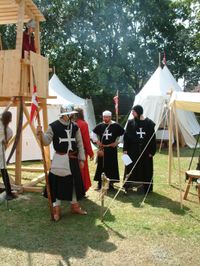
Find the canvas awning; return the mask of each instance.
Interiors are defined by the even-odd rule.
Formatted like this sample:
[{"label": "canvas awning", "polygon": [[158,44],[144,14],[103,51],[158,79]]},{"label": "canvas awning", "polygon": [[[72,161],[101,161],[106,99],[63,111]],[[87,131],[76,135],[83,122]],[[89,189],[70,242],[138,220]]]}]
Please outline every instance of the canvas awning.
[{"label": "canvas awning", "polygon": [[180,109],[190,111],[199,113],[200,111],[200,93],[181,92],[173,92],[170,103],[170,105],[175,104],[176,108],[176,109]]}]

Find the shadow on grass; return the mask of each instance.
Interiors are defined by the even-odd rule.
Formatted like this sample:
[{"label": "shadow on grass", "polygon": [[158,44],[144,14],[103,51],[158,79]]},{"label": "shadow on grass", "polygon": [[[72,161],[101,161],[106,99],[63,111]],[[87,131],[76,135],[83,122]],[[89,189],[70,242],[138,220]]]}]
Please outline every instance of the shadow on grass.
[{"label": "shadow on grass", "polygon": [[[62,219],[58,222],[54,222],[50,221],[50,216],[46,200],[35,194],[29,194],[24,197],[22,197],[9,203],[9,209],[3,204],[0,205],[1,218],[0,235],[0,246],[2,247],[20,250],[29,253],[46,253],[61,256],[67,265],[70,265],[70,259],[85,258],[88,248],[107,253],[116,250],[116,245],[109,241],[109,234],[104,225],[97,221],[100,213],[100,206],[91,200],[85,199],[81,201],[81,205],[84,209],[89,210],[88,216],[72,215],[69,211],[69,203],[62,202]],[[110,221],[114,221],[114,216],[109,212],[105,220]],[[58,265],[62,265],[61,261]]]},{"label": "shadow on grass", "polygon": [[[193,153],[194,153],[194,158],[196,158],[197,159],[200,153],[200,148],[198,148],[194,151],[194,149],[186,147],[182,147],[181,149],[180,147],[180,157],[192,157]],[[168,148],[162,148],[160,152],[159,153],[163,155],[168,155]],[[177,150],[175,146],[173,149],[173,155],[176,159],[177,155]]]},{"label": "shadow on grass", "polygon": [[[147,196],[144,203],[152,206],[153,207],[159,208],[166,209],[170,210],[173,213],[179,215],[184,215],[190,210],[189,208],[184,206],[183,210],[182,208],[181,210],[180,203],[180,202],[172,200],[172,199],[166,196],[160,194],[156,192],[152,192],[147,195]],[[126,195],[122,190],[117,197],[116,200],[120,201],[124,203],[129,203],[131,202],[134,207],[139,208],[143,206],[143,202],[145,195],[143,194],[139,194],[135,191],[133,190],[127,193]],[[108,197],[113,198],[117,192],[117,190],[113,191],[109,191],[107,195]]]}]

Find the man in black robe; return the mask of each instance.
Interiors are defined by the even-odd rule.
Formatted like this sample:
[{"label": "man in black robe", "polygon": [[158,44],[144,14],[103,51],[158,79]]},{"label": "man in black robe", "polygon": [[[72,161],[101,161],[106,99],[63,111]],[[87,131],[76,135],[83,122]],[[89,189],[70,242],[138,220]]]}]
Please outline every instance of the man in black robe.
[{"label": "man in black robe", "polygon": [[[42,133],[43,141],[43,145],[48,145],[53,141],[53,146],[55,151],[52,162],[51,167],[49,174],[49,181],[51,197],[53,205],[54,214],[54,218],[56,221],[60,219],[60,200],[64,200],[71,201],[71,212],[79,214],[86,214],[86,212],[81,209],[77,201],[84,197],[85,193],[82,179],[81,175],[80,168],[84,166],[85,155],[80,130],[76,124],[72,120],[72,115],[77,112],[73,110],[73,105],[61,106],[60,119],[50,124],[46,132],[47,133]],[[37,134],[41,134],[41,127],[38,126],[37,130]]]},{"label": "man in black robe", "polygon": [[[152,120],[148,118],[144,118],[143,113],[143,108],[139,105],[135,105],[132,110],[133,119],[129,120],[125,131],[124,138],[124,143],[123,150],[124,154],[128,154],[132,161],[132,163],[125,167],[125,179],[127,174],[131,173],[127,181],[136,181],[134,182],[126,182],[124,185],[125,190],[127,191],[135,186],[138,187],[138,191],[144,193],[153,191],[153,157],[156,152],[156,141],[154,128],[156,124]],[[138,163],[135,165],[136,161]]]},{"label": "man in black robe", "polygon": [[102,157],[98,156],[97,159],[97,167],[94,179],[94,180],[99,182],[98,183],[97,190],[101,189],[101,177],[102,173],[105,173],[106,177],[110,179],[110,189],[113,189],[113,183],[115,182],[119,182],[119,173],[117,153],[117,149],[119,137],[123,135],[124,133],[124,129],[117,123],[111,120],[113,114],[109,111],[104,111],[102,115],[103,115],[103,122],[99,124],[93,129],[92,138],[93,142],[94,142],[104,151],[104,155]]}]

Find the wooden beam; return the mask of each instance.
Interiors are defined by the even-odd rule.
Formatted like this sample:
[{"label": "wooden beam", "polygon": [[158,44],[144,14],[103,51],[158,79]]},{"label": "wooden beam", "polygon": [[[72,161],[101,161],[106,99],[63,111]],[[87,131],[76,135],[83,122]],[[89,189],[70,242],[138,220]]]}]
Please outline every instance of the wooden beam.
[{"label": "wooden beam", "polygon": [[16,45],[16,49],[20,51],[21,53],[22,49],[23,33],[23,28],[24,18],[25,4],[25,0],[20,0],[19,5],[18,13],[17,28],[17,32]]},{"label": "wooden beam", "polygon": [[[23,106],[23,110],[25,115],[27,119],[26,123],[22,126],[22,133],[24,129],[29,125],[31,126],[29,127],[33,127],[33,129],[31,128],[34,135],[39,146],[40,146],[40,143],[37,137],[35,128],[30,122],[30,118],[28,110],[26,107],[25,103]],[[12,137],[12,138],[9,142],[7,146],[7,148],[11,146],[14,141],[15,141],[16,135]]]},{"label": "wooden beam", "polygon": [[[11,186],[12,190],[16,190],[18,193],[22,193],[23,191],[23,187],[21,186],[17,186],[13,184]],[[2,183],[0,183],[0,188],[5,188],[4,184]]]},{"label": "wooden beam", "polygon": [[35,136],[35,138],[40,148],[40,143],[37,136],[35,127],[34,127],[32,123],[30,123],[30,116],[27,108],[25,104],[23,104],[23,110],[27,120],[28,125],[29,124],[34,136]]},{"label": "wooden beam", "polygon": [[[45,174],[44,173],[42,174],[38,177],[33,179],[29,182],[24,184],[23,186],[24,188],[27,187],[31,187],[37,185],[37,184],[42,182],[42,180],[43,182],[45,178]],[[42,170],[44,171],[44,169]]]},{"label": "wooden beam", "polygon": [[[26,172],[44,172],[44,168],[40,168],[36,167],[38,168],[32,167],[23,167],[22,165],[21,170],[21,171]],[[14,171],[15,169],[15,165],[9,165],[11,166],[7,166],[7,169],[10,171]]]},{"label": "wooden beam", "polygon": [[37,192],[41,193],[43,190],[43,188],[41,187],[23,187],[23,191],[26,192]]},{"label": "wooden beam", "polygon": [[10,100],[10,101],[4,110],[4,112],[9,110],[9,109],[13,104],[16,99],[16,97],[12,97]]}]

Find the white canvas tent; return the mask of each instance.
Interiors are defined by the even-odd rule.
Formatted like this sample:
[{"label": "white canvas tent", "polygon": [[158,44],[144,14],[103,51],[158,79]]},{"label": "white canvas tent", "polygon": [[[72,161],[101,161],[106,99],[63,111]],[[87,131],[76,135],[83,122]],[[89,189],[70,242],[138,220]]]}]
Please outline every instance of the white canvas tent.
[{"label": "white canvas tent", "polygon": [[[181,110],[195,112],[200,113],[200,93],[179,92],[174,91],[172,94],[169,105],[170,105],[170,119],[169,128],[170,132],[169,151],[169,161],[168,169],[169,179],[169,183],[171,183],[172,153],[172,143],[171,138],[173,127],[173,121],[175,122],[176,130],[176,137],[178,141],[178,128],[177,130],[178,124],[178,111]],[[178,142],[177,140],[177,151],[179,175],[180,189],[180,194],[181,208],[182,206],[182,190],[181,185],[182,181],[181,179],[180,158],[180,154]],[[200,132],[199,130],[198,135]]]},{"label": "white canvas tent", "polygon": [[[164,68],[158,67],[154,73],[144,86],[141,91],[137,94],[135,98],[134,105],[138,104],[144,107],[144,115],[148,117],[154,121],[156,125],[156,131],[159,127],[161,122],[163,122],[165,116],[167,111],[170,98],[170,92],[177,91],[182,92],[180,87],[167,67],[166,65]],[[189,112],[184,110],[178,110],[177,115],[178,125],[186,144],[190,147],[194,147],[196,142],[193,135],[199,134],[200,126],[193,112]],[[132,116],[130,113],[129,120]]]},{"label": "white canvas tent", "polygon": [[[83,108],[86,121],[88,122],[89,128],[91,130],[94,128],[96,123],[92,101],[89,99],[83,99],[74,94],[62,84],[58,77],[54,74],[52,78],[50,79],[49,84],[49,95],[57,97],[57,98],[48,99],[47,102],[48,120],[48,124],[58,119],[60,108],[62,104],[72,104],[78,107]],[[37,160],[42,158],[41,152],[39,147],[30,127],[31,126],[27,126],[23,131],[22,146],[22,161]],[[10,125],[12,129],[14,134],[16,133],[16,107],[12,107],[8,110],[11,111],[13,115],[13,119]],[[6,156],[8,156],[13,145],[11,145],[6,152]],[[10,162],[15,162],[15,153],[14,153]],[[53,149],[51,144],[50,148],[51,158],[53,154]],[[27,120],[24,114],[23,117],[23,124],[25,124]],[[3,107],[0,107],[0,113],[2,113],[4,109]],[[42,121],[42,114],[41,119]]]},{"label": "white canvas tent", "polygon": [[[93,105],[91,99],[83,99],[76,95],[72,92],[61,82],[56,74],[54,74],[50,80],[49,83],[49,96],[55,96],[58,98],[47,99],[47,104],[51,106],[58,106],[58,113],[59,115],[60,106],[63,104],[71,104],[77,107],[83,108],[85,120],[88,122],[90,133],[96,124]],[[55,120],[55,117],[52,119]]]}]

